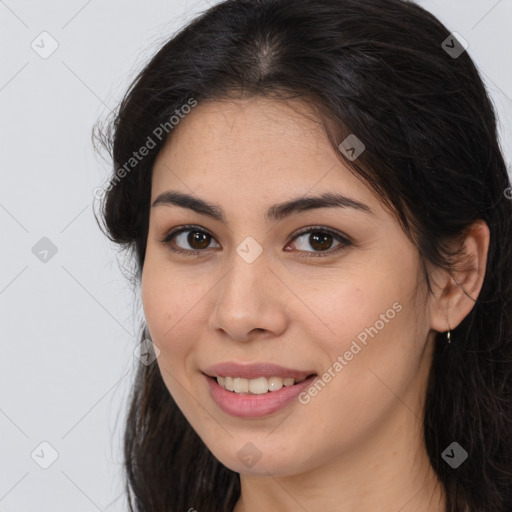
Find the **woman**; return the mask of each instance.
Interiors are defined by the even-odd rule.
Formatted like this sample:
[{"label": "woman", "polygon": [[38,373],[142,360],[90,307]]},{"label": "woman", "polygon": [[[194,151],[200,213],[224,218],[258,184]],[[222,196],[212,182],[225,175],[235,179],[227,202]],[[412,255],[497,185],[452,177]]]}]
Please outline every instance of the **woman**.
[{"label": "woman", "polygon": [[149,351],[139,365],[124,436],[127,486],[131,511],[321,511],[510,512],[512,505],[512,207],[509,176],[497,141],[495,114],[478,73],[465,48],[435,17],[411,2],[393,0],[228,0],[209,9],[167,42],[134,80],[111,124],[100,137],[116,162],[101,213],[109,238],[133,252],[146,320],[141,340]]}]

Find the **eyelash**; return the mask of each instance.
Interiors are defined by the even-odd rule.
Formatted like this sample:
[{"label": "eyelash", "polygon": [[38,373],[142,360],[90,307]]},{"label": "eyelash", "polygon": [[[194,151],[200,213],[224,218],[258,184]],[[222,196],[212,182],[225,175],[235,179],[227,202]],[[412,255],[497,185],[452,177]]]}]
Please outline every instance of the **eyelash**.
[{"label": "eyelash", "polygon": [[[320,226],[312,226],[302,229],[295,233],[289,243],[293,242],[302,235],[314,232],[315,233],[330,234],[334,239],[341,243],[334,250],[330,249],[326,251],[297,251],[300,253],[307,253],[307,255],[299,254],[299,257],[326,257],[341,252],[353,244],[347,237],[328,228]],[[170,243],[174,237],[184,232],[193,231],[205,234],[215,239],[212,234],[196,225],[184,225],[170,231],[161,242],[168,247],[173,252],[187,255],[188,256],[194,256],[206,251],[206,249],[198,250],[188,250],[172,247]]]}]

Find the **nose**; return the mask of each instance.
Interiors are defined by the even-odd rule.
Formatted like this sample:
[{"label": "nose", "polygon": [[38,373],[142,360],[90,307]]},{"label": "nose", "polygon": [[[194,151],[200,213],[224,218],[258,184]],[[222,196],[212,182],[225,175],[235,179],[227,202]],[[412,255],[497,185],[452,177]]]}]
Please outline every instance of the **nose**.
[{"label": "nose", "polygon": [[246,342],[258,337],[266,337],[273,338],[281,335],[286,328],[289,319],[285,300],[289,298],[285,287],[275,272],[271,269],[264,252],[256,260],[250,263],[235,253],[229,271],[214,289],[215,302],[210,319],[210,329],[215,331],[236,341]]}]

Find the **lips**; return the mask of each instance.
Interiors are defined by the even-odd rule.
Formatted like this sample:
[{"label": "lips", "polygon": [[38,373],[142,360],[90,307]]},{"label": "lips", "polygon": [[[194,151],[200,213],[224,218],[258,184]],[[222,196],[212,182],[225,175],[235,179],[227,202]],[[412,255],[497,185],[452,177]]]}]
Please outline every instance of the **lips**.
[{"label": "lips", "polygon": [[314,375],[301,382],[289,387],[284,387],[277,391],[269,392],[262,394],[238,394],[227,390],[220,386],[214,378],[205,376],[204,377],[212,399],[223,412],[231,416],[248,419],[265,417],[281,410],[288,406],[299,403],[297,399],[300,394],[313,383],[316,378]]},{"label": "lips", "polygon": [[[310,386],[318,375],[312,370],[304,370],[288,368],[271,363],[241,364],[230,362],[225,362],[204,369],[203,373],[212,399],[222,411],[232,416],[249,419],[268,416],[292,404],[303,390]],[[224,386],[226,380],[254,382],[258,380],[271,382],[289,380],[294,379],[295,383],[267,391],[261,388],[255,389],[256,393],[248,392],[237,392],[231,391]],[[234,386],[238,385],[233,382]]]},{"label": "lips", "polygon": [[261,362],[262,363],[242,364],[231,362],[222,362],[204,369],[203,373],[210,377],[226,377],[250,379],[256,379],[260,377],[264,377],[269,378],[274,377],[278,377],[283,379],[288,378],[292,378],[299,381],[316,373],[314,370],[304,370],[288,368],[271,363]]}]

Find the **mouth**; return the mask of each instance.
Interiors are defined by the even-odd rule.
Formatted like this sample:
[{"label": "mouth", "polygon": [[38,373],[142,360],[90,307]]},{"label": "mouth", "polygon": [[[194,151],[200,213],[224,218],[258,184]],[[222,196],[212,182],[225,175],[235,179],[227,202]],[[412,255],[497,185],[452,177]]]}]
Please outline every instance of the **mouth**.
[{"label": "mouth", "polygon": [[296,370],[268,363],[263,363],[244,365],[236,363],[222,363],[206,369],[202,372],[207,382],[211,397],[221,410],[230,415],[241,418],[256,418],[269,415],[282,409],[293,402],[317,378],[317,373],[313,371]]},{"label": "mouth", "polygon": [[310,374],[308,376],[296,379],[292,377],[283,378],[278,376],[273,376],[269,378],[262,376],[257,378],[251,379],[240,377],[225,376],[209,377],[216,381],[218,385],[226,390],[237,394],[250,395],[259,395],[276,392],[280,390],[284,387],[291,387],[301,383],[307,379],[317,374]]},{"label": "mouth", "polygon": [[267,362],[262,362],[245,364],[229,361],[216,364],[206,368],[202,372],[209,377],[222,377],[241,378],[250,380],[264,377],[268,379],[273,378],[287,379],[292,378],[296,381],[301,381],[315,373],[314,370],[302,370],[290,368]]}]

